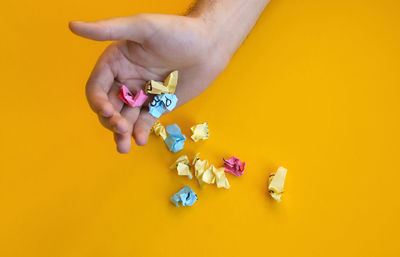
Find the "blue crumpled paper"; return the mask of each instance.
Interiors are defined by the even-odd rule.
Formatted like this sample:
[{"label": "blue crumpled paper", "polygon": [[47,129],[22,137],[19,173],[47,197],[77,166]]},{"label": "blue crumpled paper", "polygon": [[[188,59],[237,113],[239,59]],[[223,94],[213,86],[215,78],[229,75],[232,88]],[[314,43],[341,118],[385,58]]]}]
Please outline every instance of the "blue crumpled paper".
[{"label": "blue crumpled paper", "polygon": [[175,206],[180,207],[179,204],[180,201],[182,205],[183,206],[192,206],[197,200],[198,199],[196,193],[188,186],[184,186],[180,191],[173,195],[170,199],[171,201]]},{"label": "blue crumpled paper", "polygon": [[166,132],[167,130],[168,135],[165,139],[165,143],[169,149],[170,151],[175,152],[179,151],[183,149],[184,143],[186,139],[186,136],[182,134],[180,129],[178,125],[177,124],[173,124],[166,127]]},{"label": "blue crumpled paper", "polygon": [[153,100],[149,105],[149,113],[156,118],[158,118],[167,110],[172,111],[175,107],[177,103],[178,99],[175,94],[160,94],[155,96]]}]

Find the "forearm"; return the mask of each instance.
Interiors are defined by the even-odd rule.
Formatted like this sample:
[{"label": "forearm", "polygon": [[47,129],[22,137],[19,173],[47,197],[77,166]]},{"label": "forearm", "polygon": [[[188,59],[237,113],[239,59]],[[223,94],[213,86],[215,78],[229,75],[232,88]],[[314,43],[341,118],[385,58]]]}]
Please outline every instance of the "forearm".
[{"label": "forearm", "polygon": [[187,16],[199,18],[206,24],[207,28],[210,32],[210,36],[212,40],[216,40],[215,44],[219,44],[223,47],[226,54],[232,56],[243,42],[253,27],[269,1],[270,0],[199,0],[189,12]]}]

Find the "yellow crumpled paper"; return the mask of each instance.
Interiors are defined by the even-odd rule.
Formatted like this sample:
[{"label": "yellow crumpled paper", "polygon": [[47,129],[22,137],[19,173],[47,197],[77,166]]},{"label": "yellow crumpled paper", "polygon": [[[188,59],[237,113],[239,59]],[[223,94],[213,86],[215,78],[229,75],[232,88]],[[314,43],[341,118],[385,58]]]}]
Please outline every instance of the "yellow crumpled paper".
[{"label": "yellow crumpled paper", "polygon": [[195,175],[200,185],[202,185],[205,183],[209,184],[213,184],[216,183],[218,188],[224,187],[223,188],[229,189],[230,187],[229,183],[225,175],[224,168],[222,167],[217,169],[214,165],[210,165],[208,161],[206,160],[202,160],[198,157],[197,153],[193,161],[192,166],[194,167]]},{"label": "yellow crumpled paper", "polygon": [[201,181],[208,184],[214,184],[215,182],[215,176],[213,172],[213,165],[211,165],[207,168],[205,169],[201,176]]},{"label": "yellow crumpled paper", "polygon": [[178,175],[184,176],[188,176],[189,179],[193,179],[193,175],[191,171],[190,170],[190,164],[189,159],[187,155],[182,155],[184,156],[180,156],[175,162],[175,163],[170,166],[171,169],[175,169],[176,168],[178,172]]},{"label": "yellow crumpled paper", "polygon": [[279,167],[275,174],[271,174],[269,177],[269,182],[268,191],[272,198],[279,202],[281,202],[281,195],[283,194],[284,190],[284,183],[287,171],[287,169],[283,167]]},{"label": "yellow crumpled paper", "polygon": [[145,92],[149,94],[157,94],[168,93],[168,89],[166,88],[162,82],[154,81],[155,80],[151,80],[147,82],[145,88]]},{"label": "yellow crumpled paper", "polygon": [[158,121],[153,125],[153,126],[151,130],[151,131],[155,133],[154,134],[163,138],[164,141],[167,136],[166,130],[164,126]]},{"label": "yellow crumpled paper", "polygon": [[[199,160],[201,159],[197,156],[200,154],[196,154],[192,163],[193,168],[194,166],[195,175],[200,185],[201,185],[205,182],[202,178],[205,171],[209,165],[207,160]],[[206,181],[208,181],[207,179]]]},{"label": "yellow crumpled paper", "polygon": [[205,140],[209,138],[209,132],[208,123],[206,122],[191,127],[192,134],[193,133],[191,137],[194,142],[196,142],[200,140]]},{"label": "yellow crumpled paper", "polygon": [[230,185],[225,175],[225,169],[224,167],[218,168],[218,169],[213,166],[212,165],[213,171],[213,172],[215,176],[216,183],[218,188],[222,188],[221,187],[228,189],[230,188]]},{"label": "yellow crumpled paper", "polygon": [[175,92],[178,80],[178,71],[172,71],[167,77],[164,82],[154,81],[156,80],[151,80],[147,82],[145,88],[145,92],[149,94],[160,94],[165,93],[170,94],[174,94]]},{"label": "yellow crumpled paper", "polygon": [[164,81],[164,86],[167,87],[169,95],[170,94],[174,94],[178,81],[178,70],[171,72]]}]

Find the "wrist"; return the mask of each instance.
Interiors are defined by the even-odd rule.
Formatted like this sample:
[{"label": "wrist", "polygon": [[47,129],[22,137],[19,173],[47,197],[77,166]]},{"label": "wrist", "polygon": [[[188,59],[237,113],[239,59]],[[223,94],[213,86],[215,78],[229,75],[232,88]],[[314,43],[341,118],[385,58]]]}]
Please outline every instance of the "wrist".
[{"label": "wrist", "polygon": [[206,36],[211,45],[230,59],[238,49],[249,33],[269,1],[270,0],[220,0],[216,1],[206,0],[199,0],[195,6],[188,12],[187,16],[197,19],[200,24],[202,24]]},{"label": "wrist", "polygon": [[205,16],[201,15],[201,13],[189,13],[187,16],[195,20],[201,35],[201,40],[203,45],[206,50],[207,56],[204,58],[215,58],[214,60],[219,64],[226,66],[237,49],[236,43],[229,36],[229,32],[225,31],[214,21],[209,19]]}]

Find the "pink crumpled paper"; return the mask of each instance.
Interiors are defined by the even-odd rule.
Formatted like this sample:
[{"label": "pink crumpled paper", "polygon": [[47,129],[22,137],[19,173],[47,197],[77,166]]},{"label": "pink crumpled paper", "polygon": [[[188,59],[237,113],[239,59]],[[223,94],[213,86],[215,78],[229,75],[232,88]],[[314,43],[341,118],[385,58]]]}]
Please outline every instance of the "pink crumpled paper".
[{"label": "pink crumpled paper", "polygon": [[132,107],[138,107],[142,106],[145,101],[146,101],[148,97],[141,89],[134,97],[132,94],[129,90],[125,85],[122,85],[120,92],[118,96],[123,102]]},{"label": "pink crumpled paper", "polygon": [[238,158],[234,157],[231,157],[231,158],[227,160],[223,159],[224,161],[225,172],[227,172],[231,174],[236,176],[240,176],[243,175],[246,164],[245,162],[241,162]]}]

